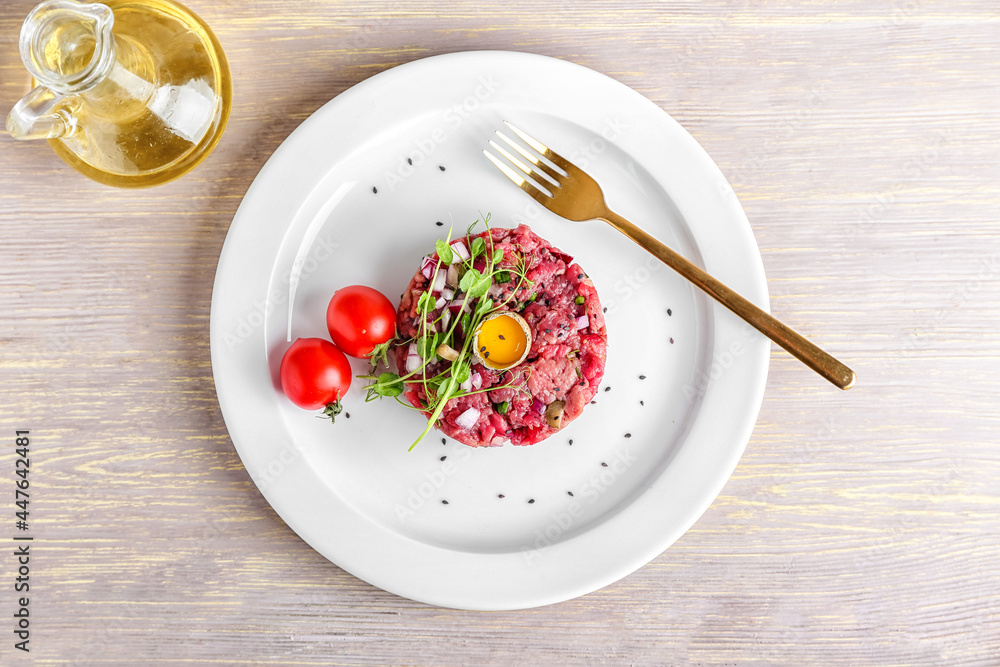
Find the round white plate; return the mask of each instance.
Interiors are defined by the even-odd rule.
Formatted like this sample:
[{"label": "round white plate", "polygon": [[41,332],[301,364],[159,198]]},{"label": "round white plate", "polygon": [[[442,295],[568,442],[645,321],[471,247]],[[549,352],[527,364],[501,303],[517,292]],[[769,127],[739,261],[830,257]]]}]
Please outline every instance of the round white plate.
[{"label": "round white plate", "polygon": [[[480,151],[506,118],[584,168],[599,181],[612,207],[766,309],[769,305],[761,259],[747,219],[723,175],[690,135],[665,113],[633,90],[594,71],[556,59],[514,52],[470,52],[429,58],[382,72],[336,97],[297,128],[267,162],[245,197],[229,231],[216,275],[211,314],[211,349],[217,393],[232,439],[249,473],[275,511],[310,545],[346,571],[387,591],[435,605],[475,609],[513,609],[549,604],[582,595],[620,579],[657,556],[695,522],[723,487],[750,437],[763,395],[770,343],[606,224],[567,222],[542,209],[489,163]],[[433,431],[412,453],[406,450],[426,422],[390,399],[365,404],[362,380],[355,380],[335,426],[293,406],[281,393],[277,373],[282,355],[294,337],[327,336],[324,309],[335,289],[350,284],[369,284],[396,300],[435,240],[453,226],[456,234],[488,212],[495,227],[526,223],[588,270],[606,307],[609,344],[606,374],[595,403],[564,431],[534,446],[472,450]],[[357,374],[367,365],[351,360]]]}]

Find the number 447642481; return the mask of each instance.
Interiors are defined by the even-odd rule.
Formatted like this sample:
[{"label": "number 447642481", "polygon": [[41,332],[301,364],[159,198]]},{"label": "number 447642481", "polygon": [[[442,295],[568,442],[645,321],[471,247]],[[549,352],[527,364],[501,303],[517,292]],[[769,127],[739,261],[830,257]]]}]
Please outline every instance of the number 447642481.
[{"label": "number 447642481", "polygon": [[30,443],[28,431],[16,431],[16,450],[15,471],[18,478],[15,482],[15,504],[18,509],[15,513],[17,520],[16,527],[21,530],[28,530],[28,513],[29,492],[28,494],[30,465],[29,453]]}]

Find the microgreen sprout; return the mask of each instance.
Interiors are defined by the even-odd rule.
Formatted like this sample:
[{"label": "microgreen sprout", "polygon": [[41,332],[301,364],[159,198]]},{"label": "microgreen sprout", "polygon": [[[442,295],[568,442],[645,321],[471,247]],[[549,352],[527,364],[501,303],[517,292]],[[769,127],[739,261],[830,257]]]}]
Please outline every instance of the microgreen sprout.
[{"label": "microgreen sprout", "polygon": [[[429,415],[427,425],[410,447],[414,448],[438,421],[448,401],[464,396],[505,388],[526,391],[525,374],[513,373],[506,383],[484,389],[463,389],[471,378],[474,356],[471,347],[473,334],[482,322],[493,313],[521,305],[515,298],[516,294],[534,285],[527,277],[528,261],[515,247],[495,248],[488,214],[482,217],[487,231],[485,237],[472,235],[478,220],[470,225],[461,241],[467,246],[469,258],[463,260],[451,246],[451,230],[446,239],[435,241],[435,251],[442,265],[457,266],[458,283],[451,297],[439,308],[435,307],[441,302],[430,293],[433,277],[415,304],[419,323],[415,335],[408,339],[392,341],[394,345],[414,345],[420,361],[417,367],[401,376],[387,371],[377,375],[374,363],[371,374],[357,377],[368,380],[366,402],[388,396],[407,406]],[[419,398],[420,408],[415,408],[400,397],[407,385],[421,387],[423,396]],[[449,360],[438,355],[439,349],[448,350],[447,356],[456,358]],[[490,290],[513,282],[508,294],[504,289]],[[525,304],[535,300],[533,293]]]}]

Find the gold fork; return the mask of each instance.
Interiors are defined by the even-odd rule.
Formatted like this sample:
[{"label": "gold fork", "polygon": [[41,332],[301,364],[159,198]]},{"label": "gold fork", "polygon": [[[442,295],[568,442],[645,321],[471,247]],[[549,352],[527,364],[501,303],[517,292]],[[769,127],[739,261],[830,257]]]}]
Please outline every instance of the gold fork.
[{"label": "gold fork", "polygon": [[524,177],[487,150],[483,153],[511,180],[553,213],[572,221],[603,220],[648,251],[822,376],[841,389],[848,389],[854,385],[857,377],[852,370],[823,350],[624,218],[609,209],[598,183],[584,171],[510,123],[505,121],[506,125],[535,152],[527,149],[498,130],[497,136],[532,166],[525,163],[493,140],[489,140],[489,145],[531,180]]}]

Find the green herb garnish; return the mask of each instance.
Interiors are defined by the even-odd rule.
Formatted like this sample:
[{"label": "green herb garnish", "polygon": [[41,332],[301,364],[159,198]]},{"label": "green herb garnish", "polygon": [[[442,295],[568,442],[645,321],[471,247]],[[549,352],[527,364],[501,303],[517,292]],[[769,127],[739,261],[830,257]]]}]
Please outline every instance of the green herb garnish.
[{"label": "green herb garnish", "polygon": [[460,282],[459,289],[467,294],[467,298],[475,299],[484,296],[488,291],[492,283],[492,272],[489,271],[489,264],[486,273],[481,273],[474,268],[468,270],[462,278]]},{"label": "green herb garnish", "polygon": [[472,242],[470,251],[471,253],[471,258],[474,259],[485,252],[485,240],[480,237],[476,237]]},{"label": "green herb garnish", "polygon": [[[511,256],[493,245],[493,236],[470,238],[478,220],[469,225],[464,241],[469,249],[469,259],[461,260],[449,245],[452,239],[450,230],[446,240],[436,240],[435,249],[443,264],[457,265],[459,284],[452,297],[439,309],[435,307],[438,302],[427,290],[417,300],[418,331],[411,339],[393,342],[398,345],[413,344],[421,361],[418,367],[402,376],[388,372],[368,375],[359,377],[369,380],[366,401],[388,396],[413,409],[417,409],[401,398],[407,383],[419,383],[426,398],[420,397],[421,411],[430,414],[427,425],[411,446],[411,451],[438,421],[448,401],[454,398],[504,388],[522,389],[524,376],[512,376],[507,383],[486,389],[462,389],[462,384],[468,385],[474,361],[471,346],[473,334],[485,318],[498,311],[519,305],[513,294],[534,284],[527,277],[527,260],[515,251]],[[497,301],[487,296],[492,285],[516,282],[509,296]],[[447,345],[457,352],[457,358],[449,362],[435,353],[440,345]],[[498,413],[505,414],[510,403],[505,401],[497,406]],[[451,306],[462,303],[462,308],[455,316],[451,316]],[[483,219],[488,233],[490,217],[488,213]],[[512,266],[498,267],[505,257]],[[480,269],[474,267],[478,259]]]},{"label": "green herb garnish", "polygon": [[403,384],[399,382],[399,376],[389,371],[378,376],[375,382],[368,386],[368,396],[365,400],[369,400],[376,396],[380,397],[383,396],[395,397],[401,394],[403,389]]},{"label": "green herb garnish", "polygon": [[435,244],[436,251],[443,264],[452,264],[454,259],[454,252],[447,242],[439,239]]}]

